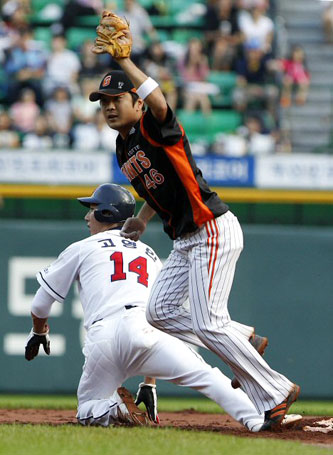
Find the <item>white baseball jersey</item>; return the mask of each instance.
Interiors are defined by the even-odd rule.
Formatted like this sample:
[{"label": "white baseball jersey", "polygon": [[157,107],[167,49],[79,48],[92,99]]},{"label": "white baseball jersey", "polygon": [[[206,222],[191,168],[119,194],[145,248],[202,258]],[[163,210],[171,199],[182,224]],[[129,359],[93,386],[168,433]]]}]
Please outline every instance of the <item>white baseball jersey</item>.
[{"label": "white baseball jersey", "polygon": [[[48,267],[37,273],[37,280],[47,293],[60,302],[64,301],[73,282],[77,280],[79,292],[84,314],[84,325],[87,330],[94,322],[111,317],[124,310],[125,306],[137,306],[145,308],[151,287],[161,267],[161,262],[153,250],[141,241],[135,242],[122,238],[117,229],[102,232],[72,244],[61,253],[57,259]],[[126,292],[123,291],[126,284]]]}]

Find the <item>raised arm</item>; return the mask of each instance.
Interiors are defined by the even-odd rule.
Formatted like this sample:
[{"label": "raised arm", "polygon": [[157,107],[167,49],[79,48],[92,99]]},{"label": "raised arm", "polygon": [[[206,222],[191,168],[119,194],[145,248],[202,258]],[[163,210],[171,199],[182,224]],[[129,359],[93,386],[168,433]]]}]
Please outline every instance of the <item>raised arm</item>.
[{"label": "raised arm", "polygon": [[[139,96],[142,97],[151,110],[153,115],[159,123],[163,123],[167,114],[167,104],[164,96],[159,86],[134,64],[130,57],[132,41],[132,37],[129,26],[126,21],[120,18],[116,15],[104,10],[100,24],[97,28],[97,37],[93,48],[93,52],[99,54],[104,53],[108,53],[112,56],[129,78],[138,91]],[[145,96],[140,96],[140,94],[148,94]]]}]

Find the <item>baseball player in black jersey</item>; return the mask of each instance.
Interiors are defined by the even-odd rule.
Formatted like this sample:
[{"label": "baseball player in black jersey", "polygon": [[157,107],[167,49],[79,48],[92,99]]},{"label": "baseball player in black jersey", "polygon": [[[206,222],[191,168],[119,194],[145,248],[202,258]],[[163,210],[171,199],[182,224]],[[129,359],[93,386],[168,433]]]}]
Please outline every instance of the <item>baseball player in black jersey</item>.
[{"label": "baseball player in black jersey", "polygon": [[[117,158],[120,167],[139,195],[146,201],[138,215],[127,220],[122,230],[123,237],[137,240],[155,213],[162,219],[165,232],[174,240],[174,247],[153,286],[146,314],[150,324],[183,340],[207,348],[218,355],[232,370],[236,378],[255,406],[259,413],[265,412],[265,420],[262,430],[270,430],[279,428],[286,412],[299,395],[300,387],[269,367],[260,354],[266,345],[268,340],[254,335],[254,329],[231,320],[228,310],[228,301],[237,261],[243,247],[243,234],[237,219],[215,193],[211,191],[194,161],[186,134],[169,107],[157,83],[141,71],[130,59],[130,52],[132,39],[128,24],[112,13],[104,12],[97,32],[98,36],[93,49],[95,53],[110,53],[120,66],[122,71],[111,71],[103,79],[98,90],[90,94],[90,101],[99,101],[107,124],[119,132],[117,140]],[[143,110],[145,103],[148,110]],[[189,306],[184,305],[188,300]]]}]

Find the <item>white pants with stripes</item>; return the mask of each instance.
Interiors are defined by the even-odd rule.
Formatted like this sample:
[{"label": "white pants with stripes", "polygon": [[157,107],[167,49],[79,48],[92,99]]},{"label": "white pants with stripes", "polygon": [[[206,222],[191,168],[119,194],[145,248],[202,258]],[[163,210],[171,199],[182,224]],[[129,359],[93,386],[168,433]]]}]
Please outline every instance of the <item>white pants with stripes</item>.
[{"label": "white pants with stripes", "polygon": [[222,374],[220,370],[212,367],[205,363],[202,357],[178,339],[160,331],[148,324],[145,315],[145,311],[139,308],[134,308],[123,312],[119,317],[97,322],[88,331],[83,351],[86,359],[78,389],[78,407],[77,418],[82,425],[98,425],[107,426],[117,421],[117,408],[120,403],[116,390],[128,378],[138,375],[153,377],[170,381],[179,385],[193,388],[216,402],[228,413],[251,431],[259,431],[264,421],[264,416],[259,414],[245,393],[241,389],[236,390],[232,389],[229,378]]},{"label": "white pants with stripes", "polygon": [[[247,340],[254,329],[231,320],[228,310],[228,300],[234,276],[236,263],[243,248],[243,234],[237,218],[229,211],[216,219],[208,222],[198,231],[175,240],[174,247],[153,286],[147,309],[147,320],[154,326],[181,339],[207,348],[218,355],[232,370],[259,413],[269,410],[283,401],[288,395],[293,385],[286,377],[271,369],[268,365]],[[189,309],[184,305],[189,298]]]}]

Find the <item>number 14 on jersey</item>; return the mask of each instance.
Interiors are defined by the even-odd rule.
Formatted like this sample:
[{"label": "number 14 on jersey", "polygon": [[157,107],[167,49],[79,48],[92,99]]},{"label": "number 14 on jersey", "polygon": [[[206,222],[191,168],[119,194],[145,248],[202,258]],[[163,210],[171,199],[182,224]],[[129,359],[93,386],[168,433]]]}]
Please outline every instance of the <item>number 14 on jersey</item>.
[{"label": "number 14 on jersey", "polygon": [[[141,256],[140,256],[128,263],[128,272],[134,273],[138,275],[137,282],[147,287],[148,287],[148,278],[149,276],[147,270],[147,259]],[[110,260],[114,262],[114,272],[111,276],[111,282],[127,279],[127,271],[124,271],[123,252],[116,251],[110,256]]]}]

